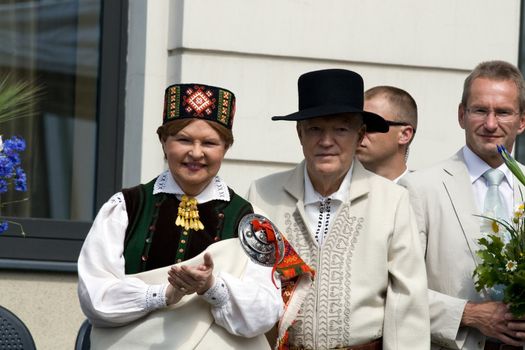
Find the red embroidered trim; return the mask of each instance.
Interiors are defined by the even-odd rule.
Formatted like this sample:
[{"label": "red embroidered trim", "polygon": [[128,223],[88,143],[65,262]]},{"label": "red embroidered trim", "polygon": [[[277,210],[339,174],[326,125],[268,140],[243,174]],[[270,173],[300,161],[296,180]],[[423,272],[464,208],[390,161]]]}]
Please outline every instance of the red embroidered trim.
[{"label": "red embroidered trim", "polygon": [[[284,236],[282,236],[285,252],[283,260],[279,262],[280,251],[279,252],[275,233],[271,224],[267,221],[262,222],[254,218],[251,223],[254,231],[264,230],[266,233],[268,242],[274,244],[275,250],[275,263],[272,270],[272,281],[275,286],[274,274],[275,270],[279,273],[281,281],[281,292],[284,304],[286,309],[294,292],[299,277],[304,274],[311,274],[313,279],[315,275],[315,271],[303,261]],[[288,340],[289,338],[289,333],[287,330],[282,338],[278,340],[278,350],[289,350]]]}]

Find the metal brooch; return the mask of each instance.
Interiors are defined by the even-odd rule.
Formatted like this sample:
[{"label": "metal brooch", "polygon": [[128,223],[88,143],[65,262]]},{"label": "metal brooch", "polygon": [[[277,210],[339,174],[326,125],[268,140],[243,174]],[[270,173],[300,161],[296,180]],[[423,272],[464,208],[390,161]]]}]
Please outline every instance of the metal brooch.
[{"label": "metal brooch", "polygon": [[[285,249],[284,241],[281,233],[273,223],[264,216],[259,214],[247,214],[240,221],[238,229],[238,234],[241,245],[252,261],[261,265],[271,267],[276,263],[276,248],[278,251],[278,263],[281,262],[284,257]],[[252,224],[253,220],[257,220],[262,223],[266,222],[270,224],[275,234],[276,242],[269,242],[267,235],[266,230],[262,229],[255,231]]]}]

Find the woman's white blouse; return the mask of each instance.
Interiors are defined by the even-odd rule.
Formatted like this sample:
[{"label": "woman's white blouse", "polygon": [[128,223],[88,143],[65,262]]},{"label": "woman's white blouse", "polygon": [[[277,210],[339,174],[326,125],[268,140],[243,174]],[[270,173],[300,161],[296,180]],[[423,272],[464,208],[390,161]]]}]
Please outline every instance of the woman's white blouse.
[{"label": "woman's white blouse", "polygon": [[[165,285],[149,285],[139,279],[125,275],[125,262],[123,252],[123,245],[128,219],[123,195],[119,192],[106,202],[100,210],[84,243],[78,261],[78,271],[79,275],[78,292],[82,310],[95,326],[107,327],[123,325],[139,318],[154,310],[166,307],[165,291],[168,285],[167,276]],[[223,327],[232,334],[250,337],[260,334],[270,329],[281,314],[283,306],[280,290],[275,287],[271,280],[271,268],[254,264],[249,259],[243,276],[239,279],[221,271],[213,271],[216,278],[215,285],[201,297],[210,303],[211,312],[217,324]],[[278,277],[275,282],[280,283]]]}]

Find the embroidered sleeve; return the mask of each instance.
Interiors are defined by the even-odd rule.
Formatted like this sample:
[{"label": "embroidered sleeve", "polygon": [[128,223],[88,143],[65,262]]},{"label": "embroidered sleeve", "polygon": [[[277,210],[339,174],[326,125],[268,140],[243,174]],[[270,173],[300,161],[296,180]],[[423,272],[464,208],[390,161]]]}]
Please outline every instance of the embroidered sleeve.
[{"label": "embroidered sleeve", "polygon": [[225,283],[220,277],[216,277],[214,285],[203,294],[202,297],[208,303],[215,307],[220,307],[224,305],[229,301],[230,295]]},{"label": "embroidered sleeve", "polygon": [[124,197],[122,192],[119,192],[115,194],[108,200],[108,203],[112,206],[122,205],[122,207],[125,211],[126,210]]},{"label": "embroidered sleeve", "polygon": [[166,291],[167,285],[151,285],[147,287],[146,298],[146,311],[150,312],[157,309],[162,308],[167,306],[166,301],[165,293]]}]

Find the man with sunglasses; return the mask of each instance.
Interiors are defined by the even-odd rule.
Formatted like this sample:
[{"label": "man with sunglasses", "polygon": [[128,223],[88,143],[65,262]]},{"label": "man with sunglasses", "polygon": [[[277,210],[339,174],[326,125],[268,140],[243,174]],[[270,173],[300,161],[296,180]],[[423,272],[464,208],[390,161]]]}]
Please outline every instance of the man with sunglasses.
[{"label": "man with sunglasses", "polygon": [[406,163],[408,156],[409,146],[414,137],[417,124],[417,104],[410,94],[403,90],[392,86],[376,86],[364,92],[364,110],[381,115],[389,125],[389,131],[385,133],[367,132],[356,152],[357,157],[366,169],[396,182],[408,172]]},{"label": "man with sunglasses", "polygon": [[480,260],[476,253],[480,248],[477,241],[486,235],[487,220],[479,217],[480,213],[509,221],[514,206],[521,200],[520,193],[523,189],[504,164],[496,145],[503,145],[511,152],[516,138],[525,128],[525,84],[521,73],[514,65],[499,60],[480,63],[465,80],[462,99],[458,109],[459,126],[464,129],[466,145],[450,158],[428,169],[410,173],[399,182],[409,189],[411,203],[415,213],[424,250],[428,279],[432,345],[432,349],[491,350],[522,350],[525,343],[525,318],[512,317],[506,304],[497,300],[494,289],[477,292],[474,285],[473,271]]}]

